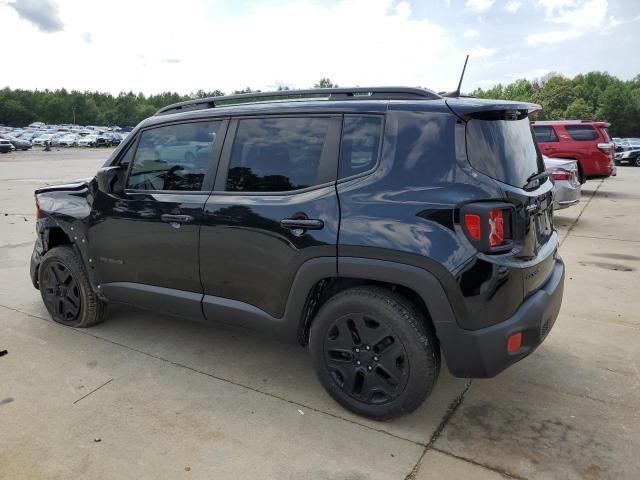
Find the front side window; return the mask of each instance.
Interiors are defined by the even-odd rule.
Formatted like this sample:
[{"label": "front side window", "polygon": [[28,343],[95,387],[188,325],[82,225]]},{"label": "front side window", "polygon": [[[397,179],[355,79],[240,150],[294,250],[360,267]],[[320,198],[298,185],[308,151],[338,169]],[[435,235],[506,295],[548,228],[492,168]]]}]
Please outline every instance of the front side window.
[{"label": "front side window", "polygon": [[368,171],[375,166],[379,155],[382,132],[382,118],[370,116],[345,116],[343,126],[341,149],[340,168],[340,178],[344,178]]},{"label": "front side window", "polygon": [[201,189],[212,153],[220,121],[189,123],[164,126],[147,130],[141,133],[140,137],[127,183],[127,188],[139,190],[196,191]]},{"label": "front side window", "polygon": [[578,141],[588,141],[597,140],[599,137],[598,132],[590,125],[567,125],[565,127],[567,131],[573,140]]},{"label": "front side window", "polygon": [[261,118],[240,120],[233,145],[226,184],[226,191],[263,192],[284,192],[302,189],[328,182],[335,179],[335,173],[325,168],[328,162],[323,162],[330,119],[325,117],[297,117],[295,118]]},{"label": "front side window", "polygon": [[539,143],[552,142],[557,142],[559,141],[554,129],[550,126],[534,126],[534,130],[536,138]]}]

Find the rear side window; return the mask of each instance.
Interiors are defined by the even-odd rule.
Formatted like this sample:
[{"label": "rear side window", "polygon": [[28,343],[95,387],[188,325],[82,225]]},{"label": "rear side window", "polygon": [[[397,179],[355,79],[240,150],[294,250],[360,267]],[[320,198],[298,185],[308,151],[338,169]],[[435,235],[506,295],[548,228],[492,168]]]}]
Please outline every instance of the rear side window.
[{"label": "rear side window", "polygon": [[489,120],[471,119],[467,125],[467,153],[468,159],[474,169],[499,181],[518,187],[525,187],[528,177],[544,171],[543,162],[536,146],[528,118],[517,120]]},{"label": "rear side window", "polygon": [[557,142],[559,141],[556,133],[553,127],[549,126],[533,126],[534,130],[537,141],[541,143],[550,142]]},{"label": "rear side window", "polygon": [[376,165],[380,150],[382,134],[382,118],[370,116],[345,116],[343,124],[343,129],[341,147],[340,170],[339,178],[344,178],[359,174],[368,171]]},{"label": "rear side window", "polygon": [[201,189],[211,156],[216,134],[221,122],[213,121],[171,125],[155,128],[142,132],[140,137],[127,183],[127,188],[141,190],[197,191]]},{"label": "rear side window", "polygon": [[592,125],[566,125],[565,127],[567,131],[573,140],[578,141],[591,141],[599,139],[599,135]]},{"label": "rear side window", "polygon": [[327,137],[331,120],[326,117],[293,117],[291,118],[261,118],[240,120],[233,145],[226,185],[226,191],[263,192],[284,192],[302,189],[335,180],[335,161],[329,162],[327,158]]}]

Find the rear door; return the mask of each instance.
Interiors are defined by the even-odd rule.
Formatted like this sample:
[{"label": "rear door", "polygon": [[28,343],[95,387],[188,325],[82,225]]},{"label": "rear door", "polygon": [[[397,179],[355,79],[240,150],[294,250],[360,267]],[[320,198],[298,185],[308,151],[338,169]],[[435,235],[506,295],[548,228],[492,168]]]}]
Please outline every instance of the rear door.
[{"label": "rear door", "polygon": [[213,192],[205,207],[200,243],[201,273],[204,292],[203,310],[208,318],[216,318],[219,305],[231,299],[238,308],[256,308],[272,317],[281,318],[296,273],[304,262],[314,257],[335,257],[339,222],[339,207],[335,187],[341,117],[329,115],[295,115],[247,117],[231,121]]},{"label": "rear door", "polygon": [[89,232],[89,242],[96,275],[102,289],[110,299],[132,303],[138,295],[142,301],[154,302],[151,293],[185,299],[196,316],[200,313],[201,286],[198,257],[199,230],[205,202],[210,193],[227,122],[223,120],[208,120],[199,122],[177,123],[147,128],[140,132],[117,163],[127,168],[126,188],[122,193],[108,194],[98,191],[94,200]]},{"label": "rear door", "polygon": [[559,138],[556,131],[552,125],[534,125],[533,127],[535,135],[541,151],[546,155],[550,157],[557,156],[560,146]]}]

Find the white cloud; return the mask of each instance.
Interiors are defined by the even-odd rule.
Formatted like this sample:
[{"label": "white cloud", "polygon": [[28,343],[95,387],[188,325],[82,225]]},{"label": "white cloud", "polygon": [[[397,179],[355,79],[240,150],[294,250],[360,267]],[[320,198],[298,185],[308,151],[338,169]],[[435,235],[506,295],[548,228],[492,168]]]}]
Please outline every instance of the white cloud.
[{"label": "white cloud", "polygon": [[521,8],[522,4],[522,2],[518,0],[511,0],[513,1],[509,1],[505,7],[505,10],[511,13],[515,13]]},{"label": "white cloud", "polygon": [[555,28],[549,31],[532,34],[526,37],[529,45],[544,43],[553,44],[581,37],[592,32],[601,32],[616,25],[620,21],[608,16],[608,0],[537,0],[537,5],[545,10],[545,19],[546,23],[558,25],[567,29],[561,30]]},{"label": "white cloud", "polygon": [[495,0],[465,0],[465,9],[476,11],[476,12],[488,10],[495,2]]},{"label": "white cloud", "polygon": [[463,36],[467,38],[472,38],[476,37],[480,35],[480,33],[478,30],[474,29],[468,29],[464,31]]},{"label": "white cloud", "polygon": [[549,22],[566,25],[576,28],[597,28],[607,20],[608,0],[589,0],[578,5],[553,10],[551,14],[548,14],[546,20]]},{"label": "white cloud", "polygon": [[476,58],[489,57],[495,55],[496,52],[497,54],[498,49],[494,48],[487,48],[480,46],[474,48],[469,51],[469,54],[471,58]]},{"label": "white cloud", "polygon": [[[0,2],[0,16],[4,20],[0,32],[0,45],[20,43],[20,49],[4,49],[2,59],[16,68],[3,70],[0,87],[89,89],[115,92],[132,90],[153,93],[168,91],[188,92],[218,88],[227,92],[247,86],[262,89],[281,82],[298,89],[312,86],[320,77],[328,77],[341,85],[419,85],[439,90],[448,89],[457,75],[463,54],[451,41],[444,27],[426,19],[414,18],[408,2],[393,0],[340,0],[332,4],[311,0],[292,0],[266,5],[256,1],[256,7],[233,10],[233,2],[226,2],[226,12],[220,3],[207,0],[181,0],[179,6],[173,2],[155,2],[152,9],[148,3],[114,0],[96,16],[94,3],[83,0],[57,0],[60,16],[66,29],[53,35],[37,31],[24,22],[18,21],[17,12]],[[66,57],[76,59],[60,67],[58,55],[42,55],[43,44],[51,52],[64,52]],[[189,12],[189,22],[176,21],[181,12]],[[104,58],[117,58],[117,64],[105,64]],[[411,45],[423,46],[418,57]],[[79,39],[87,39],[90,32],[91,44]],[[489,50],[477,50],[486,56]]]},{"label": "white cloud", "polygon": [[527,45],[552,44],[563,42],[567,40],[578,38],[582,35],[582,32],[575,30],[557,30],[553,31],[550,31],[533,34],[529,34],[526,38]]}]

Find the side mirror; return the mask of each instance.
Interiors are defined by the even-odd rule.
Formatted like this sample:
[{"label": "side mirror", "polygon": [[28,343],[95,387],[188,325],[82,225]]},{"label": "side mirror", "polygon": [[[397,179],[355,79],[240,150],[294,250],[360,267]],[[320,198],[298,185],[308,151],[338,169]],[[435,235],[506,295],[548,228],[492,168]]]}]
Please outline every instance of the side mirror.
[{"label": "side mirror", "polygon": [[124,180],[126,169],[121,166],[112,166],[110,167],[105,167],[98,170],[96,177],[99,190],[105,193],[118,193],[124,191]]}]

